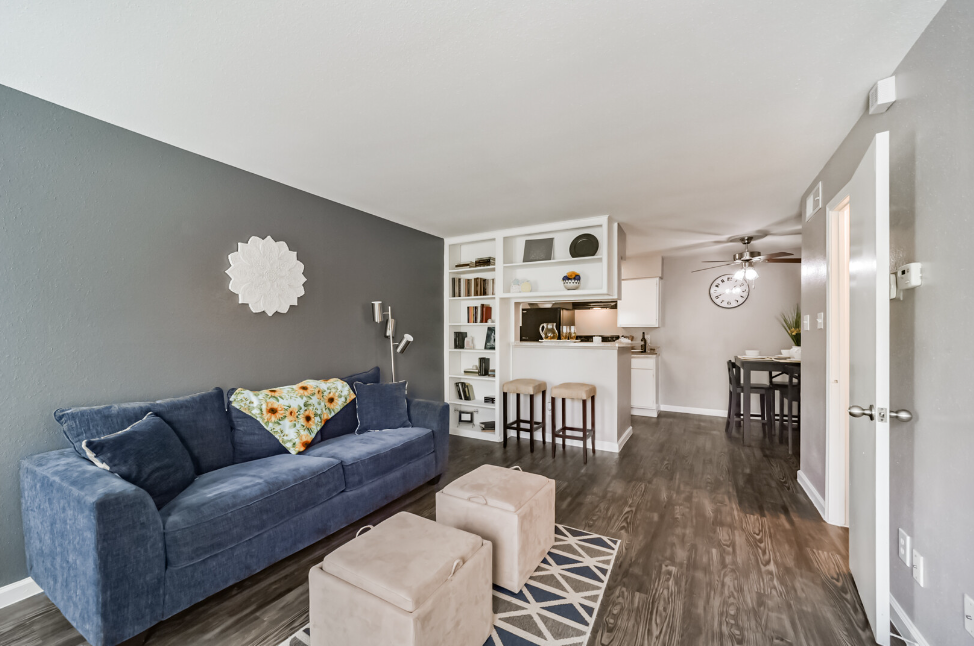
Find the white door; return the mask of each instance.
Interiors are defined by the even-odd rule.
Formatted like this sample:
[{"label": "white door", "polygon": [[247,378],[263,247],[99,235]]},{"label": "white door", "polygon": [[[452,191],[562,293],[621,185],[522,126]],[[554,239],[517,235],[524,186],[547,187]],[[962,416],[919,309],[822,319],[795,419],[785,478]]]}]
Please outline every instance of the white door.
[{"label": "white door", "polygon": [[876,136],[846,189],[849,200],[850,246],[849,279],[850,308],[849,313],[849,390],[850,414],[857,413],[852,407],[859,406],[867,413],[849,420],[849,518],[850,568],[877,643],[886,646],[890,644],[889,553],[889,287],[889,132],[882,132]]}]

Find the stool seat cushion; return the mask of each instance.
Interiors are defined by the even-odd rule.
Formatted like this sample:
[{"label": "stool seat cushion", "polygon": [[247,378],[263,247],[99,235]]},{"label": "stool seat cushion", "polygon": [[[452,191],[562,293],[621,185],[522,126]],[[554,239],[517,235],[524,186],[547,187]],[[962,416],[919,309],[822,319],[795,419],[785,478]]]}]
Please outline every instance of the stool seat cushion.
[{"label": "stool seat cushion", "polygon": [[569,399],[584,400],[596,395],[596,387],[590,384],[569,382],[557,385],[552,388],[551,393],[551,398],[564,398]]},{"label": "stool seat cushion", "polygon": [[540,393],[546,390],[547,386],[546,381],[524,378],[509,381],[503,384],[503,392],[516,394],[531,395]]},{"label": "stool seat cushion", "polygon": [[338,548],[325,558],[321,566],[324,571],[407,612],[414,612],[442,585],[450,578],[456,560],[466,563],[484,545],[481,537],[405,512],[400,512],[359,537]]},{"label": "stool seat cushion", "polygon": [[447,495],[511,512],[517,512],[542,489],[550,481],[545,476],[491,465],[483,465],[450,483],[441,491]]}]

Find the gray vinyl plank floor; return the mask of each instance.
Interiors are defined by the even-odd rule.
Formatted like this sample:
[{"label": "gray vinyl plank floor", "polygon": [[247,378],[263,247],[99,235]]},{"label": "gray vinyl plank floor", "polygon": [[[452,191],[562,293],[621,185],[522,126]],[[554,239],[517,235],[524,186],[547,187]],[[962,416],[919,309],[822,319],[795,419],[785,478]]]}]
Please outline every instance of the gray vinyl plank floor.
[{"label": "gray vinyl plank floor", "polygon": [[[452,436],[450,469],[438,487],[482,464],[515,465],[557,480],[557,522],[623,540],[589,646],[700,645],[865,645],[874,643],[848,567],[848,531],[825,523],[796,481],[798,462],[783,446],[767,441],[756,447],[742,447],[739,432],[726,437],[723,419],[663,412],[659,418],[633,417],[633,435],[621,454],[599,452],[583,466],[580,448],[569,447],[552,458],[550,444],[530,454],[526,439],[505,448],[497,444]],[[401,510],[435,518],[435,487],[425,485],[366,518],[155,626],[146,640],[147,645],[275,646],[308,621],[307,571],[333,549],[351,539],[359,526],[377,523]],[[43,594],[0,610],[0,646],[72,646],[86,643]]]}]

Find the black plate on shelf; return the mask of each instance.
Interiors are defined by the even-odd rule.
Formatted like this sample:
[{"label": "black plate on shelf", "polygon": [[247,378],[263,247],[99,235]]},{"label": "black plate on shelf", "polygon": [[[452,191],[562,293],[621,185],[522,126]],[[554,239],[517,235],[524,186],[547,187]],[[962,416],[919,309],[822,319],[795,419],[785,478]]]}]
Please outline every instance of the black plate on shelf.
[{"label": "black plate on shelf", "polygon": [[599,245],[598,238],[594,235],[589,233],[578,235],[572,242],[569,249],[570,257],[577,258],[594,256],[598,253]]}]

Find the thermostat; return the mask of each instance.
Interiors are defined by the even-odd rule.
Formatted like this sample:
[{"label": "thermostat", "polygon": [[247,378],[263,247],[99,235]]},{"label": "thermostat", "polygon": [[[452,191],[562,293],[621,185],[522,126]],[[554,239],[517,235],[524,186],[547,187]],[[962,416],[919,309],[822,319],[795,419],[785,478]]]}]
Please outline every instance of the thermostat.
[{"label": "thermostat", "polygon": [[897,289],[901,291],[909,289],[915,288],[921,285],[921,263],[910,263],[899,267],[896,271],[896,283]]}]

